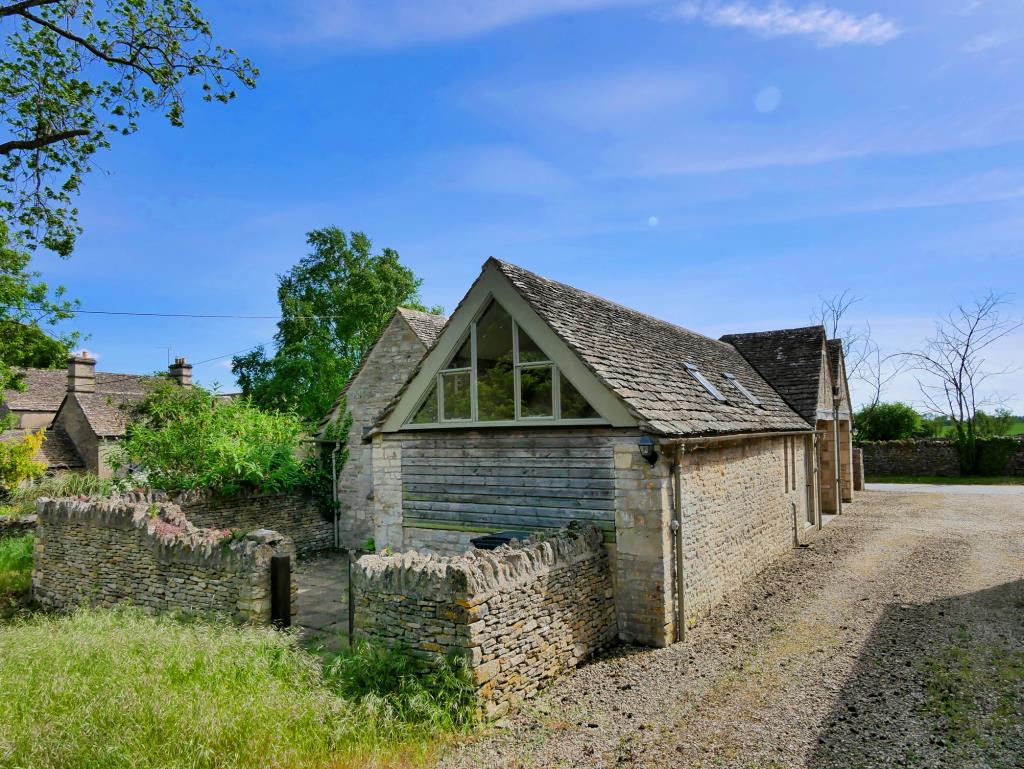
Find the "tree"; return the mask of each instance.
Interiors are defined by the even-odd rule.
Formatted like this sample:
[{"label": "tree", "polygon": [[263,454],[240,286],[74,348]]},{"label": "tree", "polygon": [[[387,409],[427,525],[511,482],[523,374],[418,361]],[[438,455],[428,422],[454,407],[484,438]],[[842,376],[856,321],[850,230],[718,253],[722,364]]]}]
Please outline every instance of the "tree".
[{"label": "tree", "polygon": [[829,298],[819,297],[819,306],[812,311],[811,320],[825,327],[827,339],[842,339],[847,375],[850,382],[861,382],[869,391],[868,405],[878,404],[886,386],[905,369],[902,356],[898,354],[883,354],[880,347],[873,339],[871,325],[866,321],[861,329],[845,323],[845,319],[852,306],[862,300],[847,289]]},{"label": "tree", "polygon": [[19,387],[18,376],[12,367],[54,363],[55,357],[62,357],[61,366],[66,362],[66,352],[76,341],[78,335],[72,334],[51,338],[42,331],[41,325],[55,326],[59,321],[72,317],[75,304],[64,298],[64,291],[61,286],[51,293],[47,284],[41,281],[39,273],[28,270],[30,258],[25,251],[13,247],[8,240],[6,225],[0,220],[0,391]]},{"label": "tree", "polygon": [[310,232],[306,238],[313,251],[279,279],[278,298],[282,317],[275,338],[273,354],[269,356],[263,347],[233,359],[232,367],[244,394],[261,407],[279,410],[294,410],[309,424],[315,424],[327,414],[337,396],[390,317],[399,305],[424,310],[419,297],[420,280],[400,262],[398,252],[387,248],[374,255],[371,241],[364,233],[352,232],[348,238],[342,230],[334,226]]},{"label": "tree", "polygon": [[21,482],[42,475],[46,466],[42,463],[35,461],[34,457],[40,449],[44,440],[44,431],[40,430],[34,433],[28,433],[16,439],[7,441],[0,441],[0,490],[6,494],[16,489]]},{"label": "tree", "polygon": [[922,417],[912,408],[902,403],[874,403],[863,408],[855,414],[858,441],[880,441],[901,440],[911,438],[921,433],[923,429]]},{"label": "tree", "polygon": [[917,382],[928,409],[949,416],[959,448],[962,473],[971,473],[976,470],[978,457],[976,440],[978,436],[977,422],[979,409],[991,401],[984,388],[990,378],[1012,371],[1012,365],[995,368],[990,366],[985,354],[994,344],[1021,328],[1022,323],[1006,313],[1007,297],[990,292],[968,304],[958,304],[955,309],[937,321],[934,336],[927,340],[923,349],[909,353],[908,357],[917,373]]},{"label": "tree", "polygon": [[0,121],[8,137],[0,136],[0,182],[3,192],[0,208],[12,231],[30,247],[40,244],[67,257],[80,230],[72,200],[99,149],[110,147],[110,136],[134,133],[142,112],[162,110],[172,125],[182,126],[188,85],[195,82],[202,89],[202,100],[226,103],[235,98],[234,82],[253,88],[258,73],[249,60],[213,43],[209,24],[191,0],[0,0],[0,21],[9,25],[0,66]]},{"label": "tree", "polygon": [[1000,407],[995,410],[994,414],[989,414],[979,409],[975,416],[975,422],[976,432],[979,437],[1001,437],[1010,435],[1011,429],[1018,419],[1006,407]]}]

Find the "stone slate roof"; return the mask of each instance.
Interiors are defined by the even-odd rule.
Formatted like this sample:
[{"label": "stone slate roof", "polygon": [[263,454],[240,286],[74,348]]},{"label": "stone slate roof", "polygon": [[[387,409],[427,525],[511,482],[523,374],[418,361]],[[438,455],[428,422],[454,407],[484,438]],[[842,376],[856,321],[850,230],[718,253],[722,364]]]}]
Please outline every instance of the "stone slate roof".
[{"label": "stone slate roof", "polygon": [[[441,333],[448,319],[442,315],[437,315],[399,306],[395,313],[402,316],[424,347],[424,351],[429,350],[434,344]],[[379,339],[394,318],[394,314],[382,327],[380,334],[361,361],[336,399],[330,410],[320,422],[318,426],[318,435],[322,436],[324,429],[337,418],[338,412],[350,386],[355,380],[370,357]]]},{"label": "stone slate roof", "polygon": [[827,341],[827,346],[829,357],[829,363],[832,374],[833,382],[839,384],[839,377],[843,367],[841,364],[843,356],[843,348],[841,339],[832,339]]},{"label": "stone slate roof", "polygon": [[124,437],[129,417],[129,407],[141,401],[144,396],[144,391],[123,393],[69,393],[69,397],[77,401],[90,427],[98,437]]},{"label": "stone slate roof", "polygon": [[[42,446],[33,458],[37,461],[44,463],[48,469],[78,469],[85,466],[78,454],[69,436],[61,428],[47,428]],[[0,441],[5,442],[19,440],[29,433],[34,431],[18,429],[9,429],[0,433]]]},{"label": "stone slate roof", "polygon": [[724,335],[721,340],[734,346],[786,401],[793,409],[811,424],[815,424],[822,371],[822,352],[825,339],[825,330],[822,325],[752,333]]},{"label": "stone slate roof", "polygon": [[[493,259],[487,260],[509,279],[523,298],[597,376],[628,406],[646,430],[668,436],[720,435],[770,431],[809,430],[809,426],[733,346],[614,303],[562,283],[555,282],[508,263]],[[712,397],[684,366],[692,362],[728,400],[723,403]],[[732,387],[722,374],[731,373],[761,401],[761,406],[754,405]]]},{"label": "stone slate roof", "polygon": [[406,320],[410,327],[427,349],[433,346],[447,322],[447,317],[440,315],[436,315],[407,308],[401,307],[396,311]]},{"label": "stone slate roof", "polygon": [[16,368],[26,389],[22,391],[14,390],[5,390],[3,396],[5,405],[15,411],[44,411],[57,412],[67,390],[67,369]]},{"label": "stone slate roof", "polygon": [[[4,403],[11,411],[42,411],[57,412],[67,391],[68,374],[66,368],[57,369],[17,368],[26,387],[24,391],[4,390]],[[122,393],[143,394],[149,382],[153,381],[156,377],[107,372],[95,372],[96,392],[115,394]]]}]

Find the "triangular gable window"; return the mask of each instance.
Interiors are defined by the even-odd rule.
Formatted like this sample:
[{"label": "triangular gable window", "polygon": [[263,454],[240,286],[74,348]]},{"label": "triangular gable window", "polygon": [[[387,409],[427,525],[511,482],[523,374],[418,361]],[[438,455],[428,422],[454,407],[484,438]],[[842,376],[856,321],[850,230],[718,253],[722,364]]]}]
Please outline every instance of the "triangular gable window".
[{"label": "triangular gable window", "polygon": [[471,327],[457,351],[439,373],[408,424],[415,425],[458,423],[492,423],[570,421],[601,421],[600,415],[578,390],[500,304],[492,299]]}]

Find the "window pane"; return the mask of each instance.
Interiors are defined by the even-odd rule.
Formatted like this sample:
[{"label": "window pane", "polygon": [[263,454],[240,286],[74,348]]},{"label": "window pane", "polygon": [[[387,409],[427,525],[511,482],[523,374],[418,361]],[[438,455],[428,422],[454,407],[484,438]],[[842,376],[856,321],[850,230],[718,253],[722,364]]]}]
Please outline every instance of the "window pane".
[{"label": "window pane", "polygon": [[470,419],[471,415],[470,392],[470,373],[466,372],[442,373],[444,412],[444,420]]},{"label": "window pane", "polygon": [[414,424],[432,424],[437,422],[438,413],[437,390],[436,381],[431,387],[426,398],[414,415],[411,421]]},{"label": "window pane", "polygon": [[518,328],[519,358],[519,363],[524,363],[544,361],[549,359],[525,332],[521,328]]},{"label": "window pane", "polygon": [[599,418],[599,414],[595,410],[564,375],[560,373],[560,395],[561,417],[567,419]]},{"label": "window pane", "polygon": [[471,340],[468,335],[453,358],[446,368],[447,369],[469,368],[471,365]]},{"label": "window pane", "polygon": [[480,421],[514,420],[514,379],[512,336],[512,319],[499,304],[493,301],[477,322],[477,387],[478,417]]},{"label": "window pane", "polygon": [[552,370],[550,366],[520,368],[521,410],[521,416],[525,418],[534,417],[553,416]]}]

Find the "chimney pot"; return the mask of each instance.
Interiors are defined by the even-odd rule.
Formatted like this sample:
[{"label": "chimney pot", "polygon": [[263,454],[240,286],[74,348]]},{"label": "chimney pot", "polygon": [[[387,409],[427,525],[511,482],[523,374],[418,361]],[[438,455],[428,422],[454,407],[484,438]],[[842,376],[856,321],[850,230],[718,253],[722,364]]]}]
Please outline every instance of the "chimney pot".
[{"label": "chimney pot", "polygon": [[96,360],[88,355],[85,350],[80,353],[71,355],[68,359],[68,381],[67,388],[68,392],[91,393],[96,392],[95,373]]},{"label": "chimney pot", "polygon": [[187,389],[192,387],[192,365],[187,362],[186,358],[182,357],[178,357],[173,364],[168,367],[169,375],[179,386]]}]

